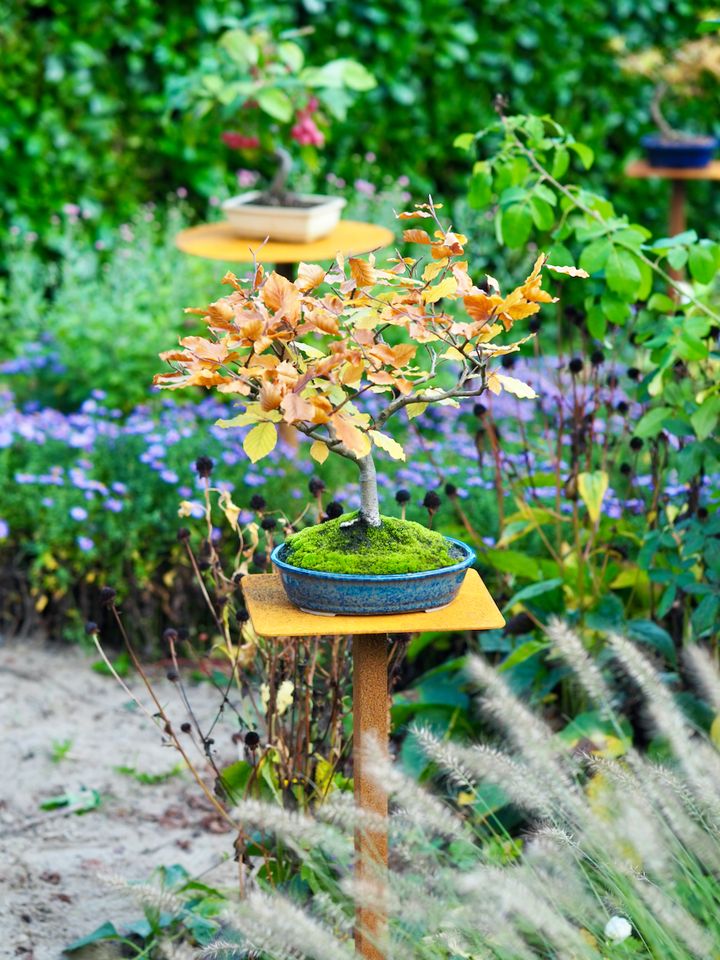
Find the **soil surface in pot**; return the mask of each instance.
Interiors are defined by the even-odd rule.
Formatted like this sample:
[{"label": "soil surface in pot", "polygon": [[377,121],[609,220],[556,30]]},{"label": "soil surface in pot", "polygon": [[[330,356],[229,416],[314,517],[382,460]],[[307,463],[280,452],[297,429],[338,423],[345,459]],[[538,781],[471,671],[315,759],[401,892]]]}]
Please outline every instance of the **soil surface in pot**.
[{"label": "soil surface in pot", "polygon": [[306,209],[320,206],[325,201],[316,199],[308,200],[293,194],[286,194],[279,196],[269,193],[264,193],[242,205],[247,207],[258,206],[267,206],[279,208],[285,208]]},{"label": "soil surface in pot", "polygon": [[355,512],[300,531],[288,539],[284,561],[296,567],[334,573],[383,575],[422,572],[454,565],[463,557],[440,533],[430,530],[417,522],[384,517],[379,528],[369,525]]}]

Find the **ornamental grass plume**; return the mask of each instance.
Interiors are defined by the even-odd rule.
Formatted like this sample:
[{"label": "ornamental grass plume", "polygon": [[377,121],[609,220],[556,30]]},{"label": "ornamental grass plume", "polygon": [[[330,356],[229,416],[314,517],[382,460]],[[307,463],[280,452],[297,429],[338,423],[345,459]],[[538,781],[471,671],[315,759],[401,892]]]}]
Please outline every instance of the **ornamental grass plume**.
[{"label": "ornamental grass plume", "polygon": [[[430,758],[447,795],[442,799],[376,761],[373,769],[391,794],[389,883],[386,905],[391,915],[386,955],[392,960],[476,960],[602,960],[630,956],[644,960],[705,960],[720,955],[720,821],[713,792],[720,781],[720,754],[710,738],[683,715],[665,678],[624,638],[613,636],[610,646],[641,692],[655,739],[651,756],[623,743],[624,753],[606,749],[600,735],[580,755],[525,707],[521,713],[501,674],[473,660],[469,673],[483,686],[482,697],[502,735],[482,744],[451,743],[427,727],[413,731],[417,746]],[[259,892],[224,915],[224,941],[208,948],[207,956],[240,957],[261,949],[268,958],[341,958],[352,953],[347,919],[364,892],[353,880],[349,861],[323,859],[324,871],[316,876],[323,893],[317,907]],[[267,833],[293,829],[296,848],[305,847],[304,864],[318,863],[326,830],[348,831],[354,821],[344,804],[333,801],[318,811],[324,825],[319,834],[305,818],[279,823],[255,804],[252,823]],[[611,676],[577,677],[610,729],[623,728]],[[570,628],[554,622],[553,640],[575,672],[588,668]],[[717,668],[704,656],[691,655],[702,667],[708,689],[720,690]],[[492,786],[506,798],[489,811],[482,798]],[[687,758],[690,754],[701,755],[706,778]],[[517,722],[531,745],[523,751]]]}]

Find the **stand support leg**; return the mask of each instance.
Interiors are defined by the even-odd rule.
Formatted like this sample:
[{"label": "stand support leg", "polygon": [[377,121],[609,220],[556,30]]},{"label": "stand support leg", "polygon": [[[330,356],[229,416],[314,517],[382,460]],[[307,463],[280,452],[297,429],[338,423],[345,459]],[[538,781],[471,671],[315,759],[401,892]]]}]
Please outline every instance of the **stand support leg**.
[{"label": "stand support leg", "polygon": [[[671,192],[669,222],[669,236],[675,236],[686,231],[686,186],[684,181],[680,180],[671,180]],[[671,268],[669,272],[674,281],[679,281],[683,279],[684,273],[682,270],[675,270]],[[675,292],[671,289],[671,296],[675,296]]]},{"label": "stand support leg", "polygon": [[[386,818],[388,814],[388,797],[384,789],[370,778],[366,779],[363,769],[363,754],[366,747],[380,752],[378,759],[387,759],[389,730],[388,677],[387,637],[383,634],[353,637],[353,655],[354,781],[355,801],[361,811]],[[373,899],[382,904],[385,899],[388,852],[387,829],[365,830],[358,828],[355,839],[357,859],[357,880],[373,888]],[[358,906],[356,913],[355,936],[356,953],[365,960],[385,960],[383,943],[387,930],[387,915],[383,909]]]}]

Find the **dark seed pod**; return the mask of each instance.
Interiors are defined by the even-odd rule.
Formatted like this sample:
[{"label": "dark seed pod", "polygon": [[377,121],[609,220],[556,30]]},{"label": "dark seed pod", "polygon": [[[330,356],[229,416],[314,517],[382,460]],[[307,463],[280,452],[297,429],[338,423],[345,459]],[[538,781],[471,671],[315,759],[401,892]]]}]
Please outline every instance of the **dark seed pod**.
[{"label": "dark seed pod", "polygon": [[618,377],[614,374],[610,374],[607,378],[607,384],[610,389],[614,389],[617,388],[619,382]]},{"label": "dark seed pod", "polygon": [[596,349],[591,353],[590,360],[592,366],[597,367],[603,364],[605,359],[605,356],[602,350]]},{"label": "dark seed pod", "polygon": [[642,438],[634,436],[630,441],[630,447],[633,451],[637,451],[641,450],[644,445],[644,442]]},{"label": "dark seed pod", "polygon": [[267,531],[271,531],[277,527],[277,519],[274,517],[268,516],[263,518],[260,525],[263,530]]},{"label": "dark seed pod", "polygon": [[164,630],[162,637],[164,642],[168,644],[175,643],[178,639],[178,633],[176,629],[171,627],[169,627]]},{"label": "dark seed pod", "polygon": [[190,539],[191,533],[189,529],[185,528],[180,528],[177,532],[177,540],[182,542],[186,541]]},{"label": "dark seed pod", "polygon": [[423,506],[430,511],[436,511],[441,505],[441,499],[436,491],[427,491],[423,500]]},{"label": "dark seed pod", "polygon": [[473,408],[473,412],[476,417],[481,418],[487,411],[486,406],[479,402],[474,404]]},{"label": "dark seed pod", "polygon": [[251,497],[249,505],[251,509],[257,512],[264,510],[267,504],[265,499],[261,494],[256,494]]},{"label": "dark seed pod", "polygon": [[513,354],[504,354],[501,358],[501,364],[502,368],[507,369],[511,369],[515,366],[516,358]]},{"label": "dark seed pod", "polygon": [[195,468],[200,478],[209,478],[211,475],[214,467],[214,463],[212,459],[206,456],[200,456],[195,462]]},{"label": "dark seed pod", "polygon": [[310,494],[315,497],[321,494],[326,489],[324,481],[320,478],[314,476],[309,480],[308,487]]},{"label": "dark seed pod", "polygon": [[167,671],[166,676],[167,679],[172,682],[177,682],[180,678],[178,673],[175,669],[171,669]]},{"label": "dark seed pod", "polygon": [[619,401],[616,406],[617,412],[622,415],[626,415],[629,410],[629,404],[625,401]]},{"label": "dark seed pod", "polygon": [[103,605],[110,606],[114,602],[116,595],[116,589],[106,586],[101,589],[100,594],[100,600]]},{"label": "dark seed pod", "polygon": [[336,501],[332,501],[326,505],[326,515],[328,519],[335,519],[341,516],[344,511],[342,504]]},{"label": "dark seed pod", "polygon": [[236,620],[240,623],[246,623],[249,619],[249,613],[247,609],[243,606],[238,608],[235,614]]},{"label": "dark seed pod", "polygon": [[244,741],[245,745],[249,750],[254,750],[258,747],[260,742],[260,738],[256,731],[249,731],[245,734]]},{"label": "dark seed pod", "polygon": [[584,365],[583,360],[579,357],[574,357],[569,361],[568,368],[569,372],[574,376],[582,372]]},{"label": "dark seed pod", "polygon": [[456,497],[458,492],[457,488],[454,484],[450,483],[446,483],[444,490],[446,495],[450,498]]},{"label": "dark seed pod", "polygon": [[626,462],[620,463],[620,473],[625,476],[629,476],[632,472],[632,468],[630,464]]},{"label": "dark seed pod", "polygon": [[90,636],[95,635],[99,633],[99,628],[96,622],[91,621],[87,621],[85,625],[85,633]]},{"label": "dark seed pod", "polygon": [[630,367],[627,371],[627,375],[630,380],[637,382],[640,378],[640,370],[634,367]]},{"label": "dark seed pod", "polygon": [[405,504],[409,502],[411,498],[409,491],[403,488],[396,490],[395,498],[396,502],[400,505]]},{"label": "dark seed pod", "polygon": [[183,733],[187,734],[191,733],[192,729],[191,725],[189,722],[185,722],[181,724],[180,728]]}]

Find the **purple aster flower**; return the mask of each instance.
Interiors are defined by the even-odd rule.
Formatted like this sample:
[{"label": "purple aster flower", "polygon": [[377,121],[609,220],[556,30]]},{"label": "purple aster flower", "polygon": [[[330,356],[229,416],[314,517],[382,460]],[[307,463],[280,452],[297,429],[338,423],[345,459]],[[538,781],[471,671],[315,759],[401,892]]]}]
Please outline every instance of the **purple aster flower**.
[{"label": "purple aster flower", "polygon": [[178,474],[174,471],[169,469],[164,469],[160,472],[160,476],[162,480],[169,484],[176,484],[179,480]]},{"label": "purple aster flower", "polygon": [[123,509],[124,505],[122,501],[111,497],[106,500],[103,505],[105,509],[115,513],[120,513]]},{"label": "purple aster flower", "polygon": [[6,539],[9,535],[9,531],[10,529],[8,523],[4,519],[0,518],[0,540]]},{"label": "purple aster flower", "polygon": [[88,514],[87,510],[83,507],[79,506],[75,506],[70,509],[69,513],[71,518],[79,522],[88,518]]},{"label": "purple aster flower", "polygon": [[76,538],[76,542],[79,547],[83,552],[87,552],[91,551],[94,547],[94,541],[90,538],[86,536],[80,536]]}]

